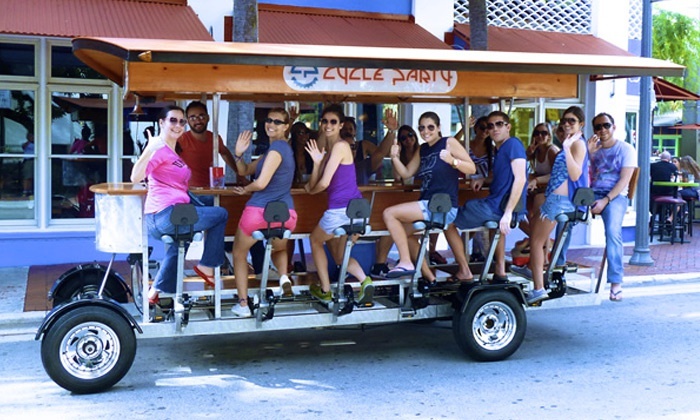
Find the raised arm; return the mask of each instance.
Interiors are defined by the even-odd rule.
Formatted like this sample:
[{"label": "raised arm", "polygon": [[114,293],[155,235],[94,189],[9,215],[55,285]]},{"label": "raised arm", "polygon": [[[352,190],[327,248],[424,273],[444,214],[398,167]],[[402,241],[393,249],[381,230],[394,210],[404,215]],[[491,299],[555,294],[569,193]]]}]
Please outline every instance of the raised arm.
[{"label": "raised arm", "polygon": [[258,162],[257,160],[247,163],[243,160],[243,156],[250,146],[252,137],[252,133],[249,129],[240,133],[237,139],[234,158],[236,171],[238,175],[243,176],[254,174]]},{"label": "raised arm", "polygon": [[133,166],[130,178],[132,183],[137,183],[143,181],[145,178],[145,174],[148,163],[155,152],[157,150],[166,145],[159,136],[151,137],[150,130],[145,130],[148,134],[148,139],[146,147],[137,161]]}]

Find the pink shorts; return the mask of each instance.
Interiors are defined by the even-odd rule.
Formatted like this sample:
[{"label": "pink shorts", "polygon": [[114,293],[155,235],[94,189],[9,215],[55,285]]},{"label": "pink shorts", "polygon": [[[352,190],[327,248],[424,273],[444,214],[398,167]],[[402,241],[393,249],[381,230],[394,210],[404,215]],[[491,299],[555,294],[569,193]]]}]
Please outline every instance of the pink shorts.
[{"label": "pink shorts", "polygon": [[[252,236],[252,233],[257,230],[266,229],[268,225],[264,218],[264,208],[247,206],[244,209],[239,221],[239,229],[248,236]],[[297,212],[293,209],[289,209],[290,217],[288,221],[284,223],[285,228],[293,232],[295,230],[297,222]],[[270,227],[280,227],[282,223],[272,223]]]}]

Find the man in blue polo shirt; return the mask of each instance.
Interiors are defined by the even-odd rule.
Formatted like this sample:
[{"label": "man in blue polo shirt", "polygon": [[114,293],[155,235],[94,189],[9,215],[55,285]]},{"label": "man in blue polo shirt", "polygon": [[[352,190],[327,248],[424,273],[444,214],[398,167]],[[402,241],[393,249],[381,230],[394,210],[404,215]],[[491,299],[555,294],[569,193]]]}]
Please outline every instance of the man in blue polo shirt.
[{"label": "man in blue polo shirt", "polygon": [[[470,200],[460,207],[454,225],[450,225],[446,232],[446,236],[454,254],[465,253],[463,244],[459,234],[455,227],[462,229],[469,229],[483,226],[486,221],[499,220],[499,228],[502,233],[495,252],[495,268],[492,283],[502,283],[507,281],[505,266],[505,237],[511,230],[510,226],[514,210],[520,200],[521,208],[525,208],[525,190],[527,177],[525,148],[519,139],[510,135],[510,128],[509,117],[505,112],[495,111],[488,115],[487,131],[495,144],[496,150],[493,167],[493,177],[490,187],[489,195],[485,198]],[[466,280],[472,280],[473,276],[468,266],[461,267],[455,277]],[[482,187],[483,180],[474,180],[472,184],[473,189],[477,191]]]}]

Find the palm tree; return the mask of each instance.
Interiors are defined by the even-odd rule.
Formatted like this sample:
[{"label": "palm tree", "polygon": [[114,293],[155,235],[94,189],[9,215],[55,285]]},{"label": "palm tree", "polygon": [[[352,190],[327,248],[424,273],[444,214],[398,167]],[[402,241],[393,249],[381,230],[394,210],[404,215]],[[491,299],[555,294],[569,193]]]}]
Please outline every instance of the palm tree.
[{"label": "palm tree", "polygon": [[[234,42],[258,42],[258,4],[257,0],[233,0],[233,7],[234,18],[233,39]],[[235,144],[238,134],[244,130],[253,130],[252,123],[254,120],[254,103],[249,101],[231,101],[229,105],[228,118],[228,127],[227,146],[235,151]],[[250,150],[245,155],[246,162],[250,160]],[[232,173],[228,177],[236,177]]]}]

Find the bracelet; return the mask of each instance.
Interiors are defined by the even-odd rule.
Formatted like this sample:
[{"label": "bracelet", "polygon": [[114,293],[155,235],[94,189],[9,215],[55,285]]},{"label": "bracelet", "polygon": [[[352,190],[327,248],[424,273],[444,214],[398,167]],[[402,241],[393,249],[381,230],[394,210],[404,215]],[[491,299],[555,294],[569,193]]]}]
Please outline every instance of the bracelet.
[{"label": "bracelet", "polygon": [[609,196],[609,195],[604,196],[608,199],[608,205],[612,200]]},{"label": "bracelet", "polygon": [[234,158],[236,162],[241,161],[243,158],[243,156],[238,156],[234,154]]},{"label": "bracelet", "polygon": [[387,135],[388,134],[394,133],[392,134],[396,135],[398,131],[397,129],[396,129],[388,129]]}]

